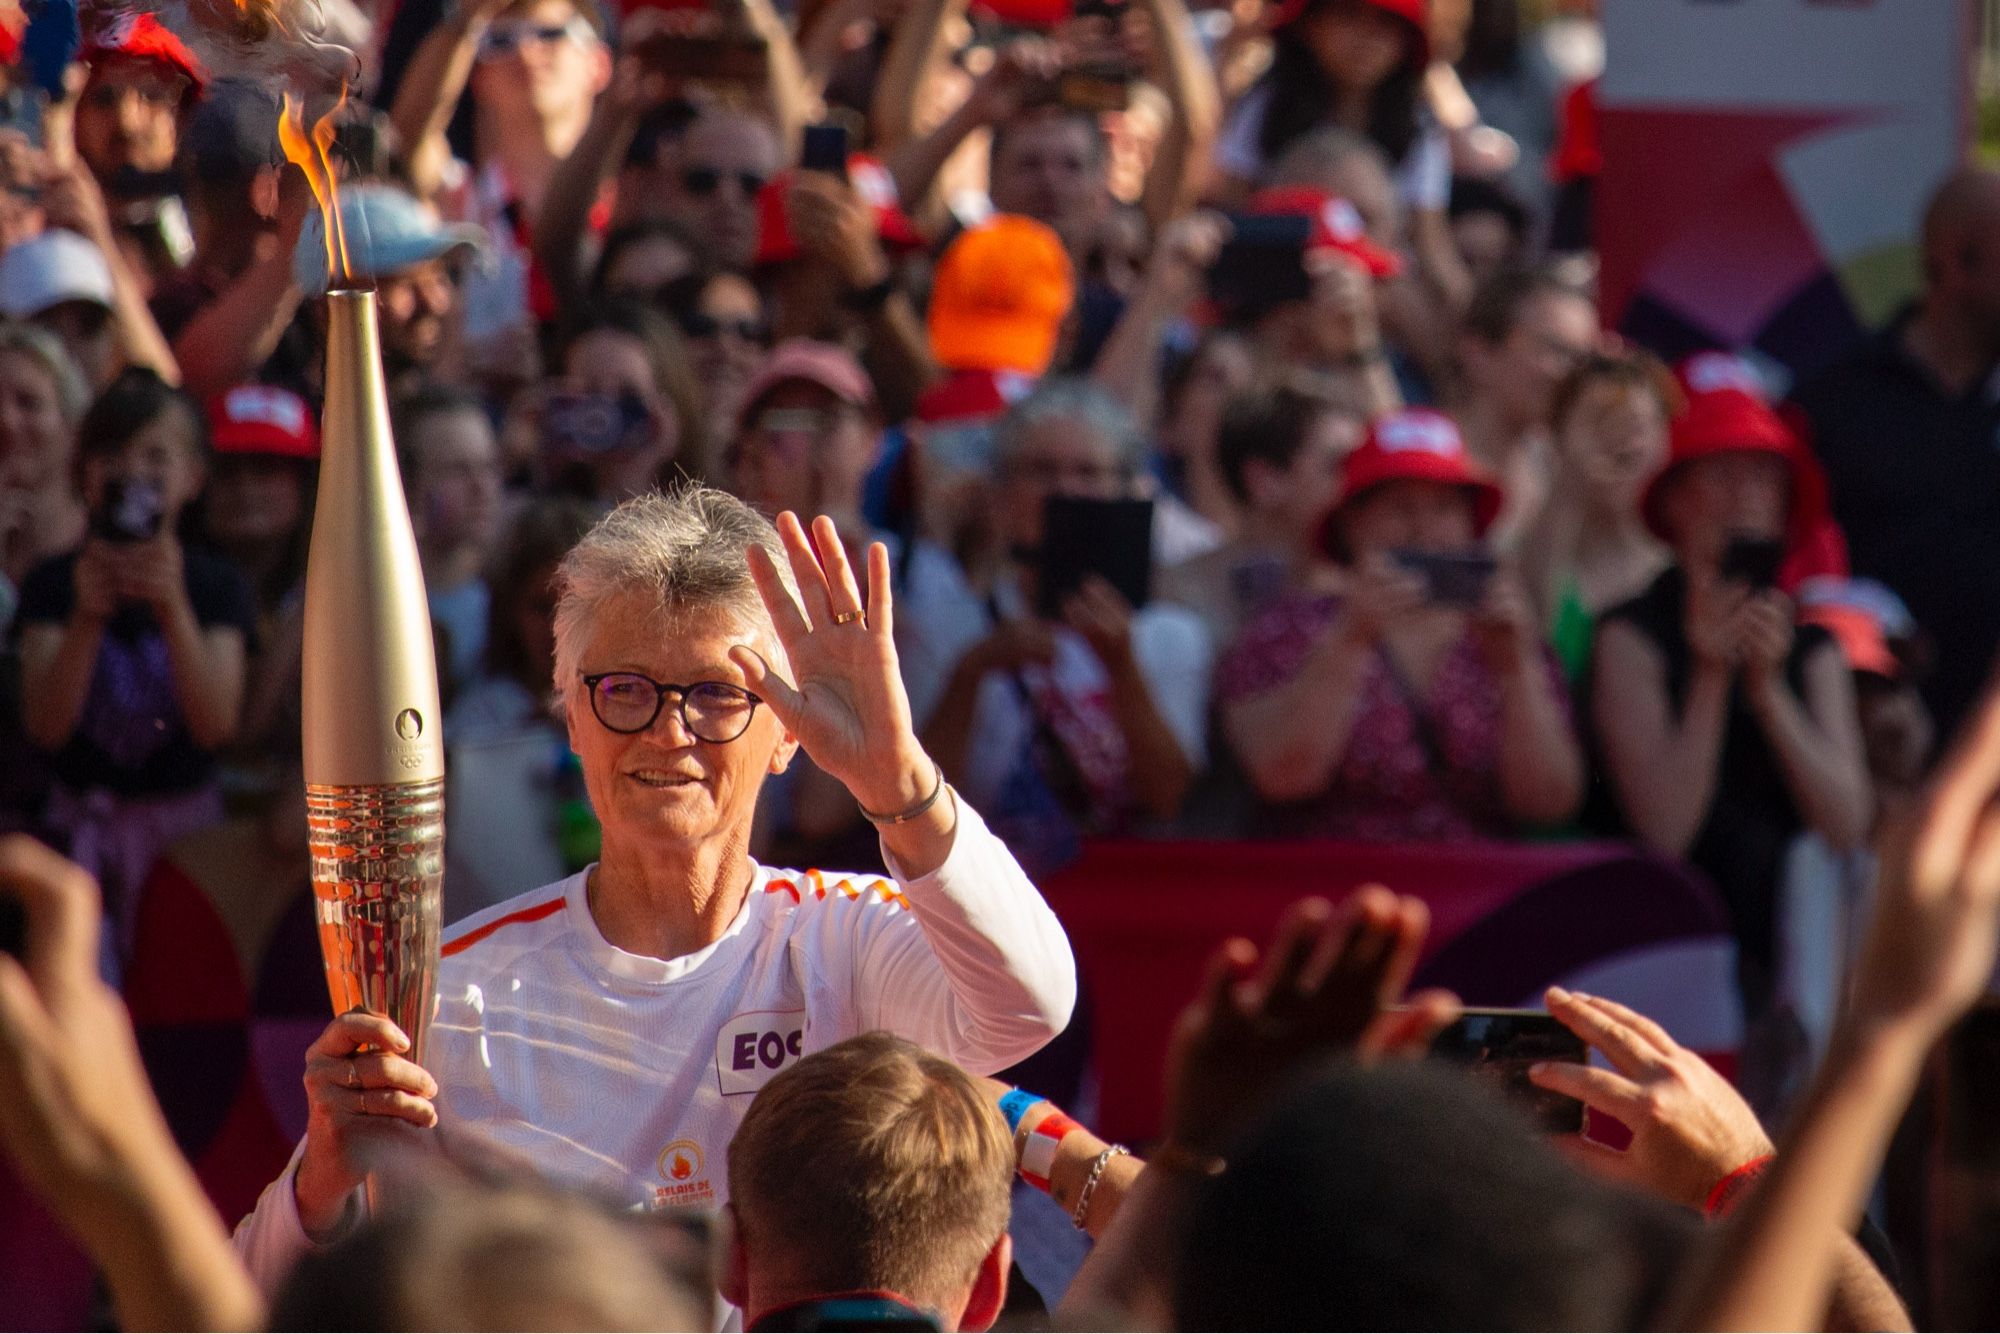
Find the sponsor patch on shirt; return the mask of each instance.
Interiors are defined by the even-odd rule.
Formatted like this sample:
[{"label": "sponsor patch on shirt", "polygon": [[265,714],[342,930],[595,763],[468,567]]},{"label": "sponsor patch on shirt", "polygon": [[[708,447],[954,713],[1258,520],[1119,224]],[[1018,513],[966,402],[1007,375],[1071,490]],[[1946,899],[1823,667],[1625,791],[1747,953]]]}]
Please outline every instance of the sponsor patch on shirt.
[{"label": "sponsor patch on shirt", "polygon": [[798,1060],[802,1049],[804,1010],[746,1012],[731,1017],[720,1029],[715,1049],[720,1092],[724,1095],[753,1094],[774,1074]]}]

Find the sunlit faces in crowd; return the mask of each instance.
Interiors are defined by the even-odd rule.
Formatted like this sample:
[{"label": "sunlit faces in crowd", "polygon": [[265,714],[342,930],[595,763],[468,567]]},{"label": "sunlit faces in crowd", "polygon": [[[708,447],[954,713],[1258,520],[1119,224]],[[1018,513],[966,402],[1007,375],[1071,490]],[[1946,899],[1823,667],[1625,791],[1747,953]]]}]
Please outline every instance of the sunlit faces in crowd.
[{"label": "sunlit faces in crowd", "polygon": [[754,285],[736,273],[720,273],[706,282],[690,307],[681,313],[679,321],[695,377],[701,388],[712,434],[722,438],[734,429],[743,396],[772,337],[761,297]]},{"label": "sunlit faces in crowd", "polygon": [[1077,403],[1065,406],[1050,400],[1049,408],[1005,427],[998,438],[998,511],[1004,537],[1015,550],[1032,551],[1041,546],[1045,509],[1050,498],[1118,499],[1135,493],[1139,453],[1136,441],[1101,412],[1093,411],[1087,398],[1079,394]]},{"label": "sunlit faces in crowd", "polygon": [[1318,415],[1303,434],[1298,448],[1287,467],[1277,468],[1254,459],[1244,468],[1244,481],[1252,507],[1286,534],[1310,534],[1336,498],[1341,461],[1362,443],[1366,423],[1355,413],[1330,408]]},{"label": "sunlit faces in crowd", "polygon": [[1461,365],[1470,394],[1493,402],[1507,422],[1519,428],[1546,423],[1556,386],[1600,345],[1602,335],[1596,308],[1585,295],[1537,274],[1503,275],[1477,299],[1467,316],[1467,334],[1461,341]]},{"label": "sunlit faces in crowd", "polygon": [[545,386],[545,408],[558,397],[582,395],[611,410],[618,424],[613,437],[591,441],[545,432],[540,466],[546,481],[562,492],[613,503],[661,484],[671,463],[698,473],[704,464],[706,428],[696,387],[681,340],[669,321],[646,306],[614,301],[582,323],[562,352],[560,380]]},{"label": "sunlit faces in crowd", "polygon": [[665,167],[662,211],[701,237],[715,266],[739,272],[748,270],[757,240],[756,196],[782,165],[778,141],[768,123],[736,111],[714,108],[705,110],[662,155]]},{"label": "sunlit faces in crowd", "polygon": [[180,113],[191,82],[165,62],[150,59],[113,55],[94,62],[78,102],[74,122],[77,151],[101,182],[123,169],[142,172],[163,172],[172,169],[177,151]]},{"label": "sunlit faces in crowd", "polygon": [[434,365],[442,349],[446,323],[457,297],[457,282],[453,266],[456,260],[438,257],[380,277],[376,283],[376,303],[384,354],[393,369],[424,368]]},{"label": "sunlit faces in crowd", "polygon": [[1660,484],[1659,505],[1667,531],[1684,567],[1715,568],[1725,547],[1735,539],[1779,540],[1786,535],[1793,492],[1792,464],[1777,453],[1746,450],[1704,455],[1676,465]]},{"label": "sunlit faces in crowd", "polygon": [[807,514],[845,510],[858,503],[863,481],[876,456],[876,432],[865,411],[817,383],[796,379],[779,384],[761,397],[750,413],[733,452],[734,492],[764,513],[792,512]]},{"label": "sunlit faces in crowd", "polygon": [[421,543],[431,549],[490,548],[496,538],[502,516],[502,470],[499,447],[489,419],[475,402],[443,401],[436,406],[399,417],[398,428],[406,438],[399,442],[409,457],[410,503]]},{"label": "sunlit faces in crowd", "polygon": [[1016,116],[996,131],[991,157],[990,192],[997,212],[1028,216],[1057,230],[1073,253],[1087,248],[1095,239],[1112,200],[1108,186],[1108,148],[1101,131],[1089,116],[1057,107],[1039,107]]},{"label": "sunlit faces in crowd", "polygon": [[1343,87],[1371,89],[1379,86],[1402,66],[1408,57],[1413,35],[1408,25],[1379,7],[1359,0],[1325,0],[1309,6],[1298,21],[1300,36],[1323,73]]},{"label": "sunlit faces in crowd", "polygon": [[[161,408],[130,432],[122,444],[85,439],[82,443],[79,470],[83,499],[93,513],[104,507],[111,486],[140,483],[150,487],[157,499],[163,530],[169,530],[175,518],[201,492],[206,468],[203,426],[183,399],[161,395]],[[119,382],[121,386],[146,372],[129,372]]]},{"label": "sunlit faces in crowd", "polygon": [[1602,498],[1635,508],[1647,480],[1664,463],[1668,448],[1669,412],[1660,389],[1637,372],[1607,369],[1601,373],[1579,370],[1580,381],[1568,402],[1556,402],[1556,442],[1562,460]]},{"label": "sunlit faces in crowd", "polygon": [[482,112],[503,123],[503,131],[580,124],[588,115],[592,101],[610,79],[610,55],[584,12],[568,0],[533,0],[508,8],[492,21],[481,40],[471,78],[471,91]]},{"label": "sunlit faces in crowd", "polygon": [[1474,547],[1478,537],[1475,496],[1469,488],[1451,483],[1400,478],[1371,488],[1342,507],[1339,524],[1341,540],[1350,563],[1358,565],[1398,550],[1443,554],[1463,552]]},{"label": "sunlit faces in crowd", "polygon": [[[65,410],[64,387],[47,359],[21,347],[0,344],[0,487],[37,494],[61,483],[69,473],[74,445],[73,416]],[[85,390],[79,378],[70,385],[71,394],[80,399]]]}]

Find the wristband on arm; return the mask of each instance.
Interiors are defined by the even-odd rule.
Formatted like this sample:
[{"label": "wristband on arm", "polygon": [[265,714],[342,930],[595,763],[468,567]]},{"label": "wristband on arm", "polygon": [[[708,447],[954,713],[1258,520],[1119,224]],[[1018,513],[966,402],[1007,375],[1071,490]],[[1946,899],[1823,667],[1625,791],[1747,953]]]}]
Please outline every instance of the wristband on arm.
[{"label": "wristband on arm", "polygon": [[1010,1136],[1018,1136],[1022,1120],[1031,1108],[1047,1100],[1038,1095],[1015,1087],[998,1099],[998,1105],[1007,1126]]},{"label": "wristband on arm", "polygon": [[1054,1110],[1040,1121],[1020,1141],[1017,1165],[1018,1174],[1032,1186],[1046,1193],[1051,1189],[1050,1178],[1061,1142],[1070,1134],[1082,1130],[1080,1125],[1060,1110]]},{"label": "wristband on arm", "polygon": [[1704,1216],[1711,1220],[1719,1220],[1732,1214],[1746,1191],[1768,1171],[1774,1161],[1774,1155],[1767,1154],[1751,1159],[1724,1176],[1709,1193],[1703,1208]]}]

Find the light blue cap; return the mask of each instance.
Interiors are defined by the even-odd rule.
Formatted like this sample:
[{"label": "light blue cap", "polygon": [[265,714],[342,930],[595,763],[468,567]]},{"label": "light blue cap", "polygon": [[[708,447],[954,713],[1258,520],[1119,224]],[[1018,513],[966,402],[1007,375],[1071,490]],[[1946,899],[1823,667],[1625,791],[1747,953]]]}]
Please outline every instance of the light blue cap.
[{"label": "light blue cap", "polygon": [[[375,182],[345,185],[340,194],[340,213],[355,280],[374,280],[463,248],[482,247],[485,233],[474,224],[445,225],[411,195],[399,188]],[[294,278],[308,295],[322,295],[328,288],[328,264],[323,220],[316,209],[307,216],[294,256]]]}]

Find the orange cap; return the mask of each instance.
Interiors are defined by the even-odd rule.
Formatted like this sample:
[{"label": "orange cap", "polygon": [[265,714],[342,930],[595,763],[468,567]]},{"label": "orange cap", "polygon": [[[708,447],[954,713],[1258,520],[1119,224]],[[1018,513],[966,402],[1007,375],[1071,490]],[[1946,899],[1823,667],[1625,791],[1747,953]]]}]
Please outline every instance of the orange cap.
[{"label": "orange cap", "polygon": [[1055,230],[1031,218],[1002,214],[960,235],[947,249],[935,268],[928,312],[928,332],[933,355],[940,364],[951,370],[1007,371],[1035,375],[1048,369],[1061,325],[1074,297],[1073,271],[1066,251]]}]

